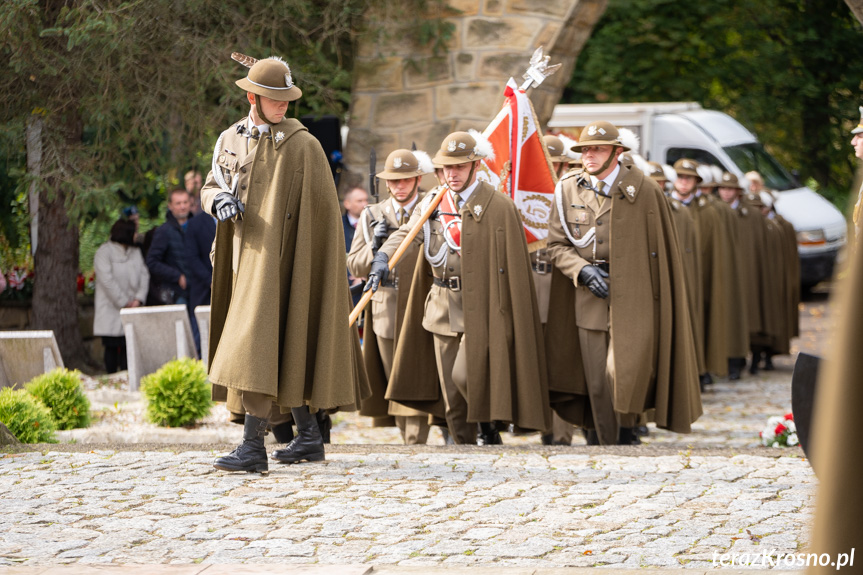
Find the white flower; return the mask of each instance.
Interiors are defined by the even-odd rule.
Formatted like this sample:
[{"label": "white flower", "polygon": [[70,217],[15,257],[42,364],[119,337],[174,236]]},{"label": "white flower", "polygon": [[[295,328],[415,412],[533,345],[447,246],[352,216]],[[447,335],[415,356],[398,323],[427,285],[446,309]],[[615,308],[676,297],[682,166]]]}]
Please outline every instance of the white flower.
[{"label": "white flower", "polygon": [[780,444],[778,442],[774,441],[772,444],[773,449],[774,448],[776,448],[780,447]]},{"label": "white flower", "polygon": [[787,439],[787,442],[788,446],[792,447],[798,445],[799,441],[798,437],[796,433],[790,433]]},{"label": "white flower", "polygon": [[791,433],[796,433],[796,426],[793,420],[787,420],[785,424]]}]

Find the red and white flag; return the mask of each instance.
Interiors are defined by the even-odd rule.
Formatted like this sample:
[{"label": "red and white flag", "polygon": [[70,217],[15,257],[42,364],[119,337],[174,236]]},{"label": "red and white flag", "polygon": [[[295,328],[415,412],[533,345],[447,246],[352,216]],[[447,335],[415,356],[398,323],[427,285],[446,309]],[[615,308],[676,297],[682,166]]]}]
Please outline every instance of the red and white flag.
[{"label": "red and white flag", "polygon": [[546,247],[548,233],[548,223],[551,210],[556,182],[551,163],[538,128],[538,123],[531,103],[525,92],[510,77],[504,93],[505,99],[502,109],[483,133],[493,145],[495,157],[491,160],[483,160],[477,177],[493,185],[500,191],[510,196],[516,204],[521,215],[530,252]]}]

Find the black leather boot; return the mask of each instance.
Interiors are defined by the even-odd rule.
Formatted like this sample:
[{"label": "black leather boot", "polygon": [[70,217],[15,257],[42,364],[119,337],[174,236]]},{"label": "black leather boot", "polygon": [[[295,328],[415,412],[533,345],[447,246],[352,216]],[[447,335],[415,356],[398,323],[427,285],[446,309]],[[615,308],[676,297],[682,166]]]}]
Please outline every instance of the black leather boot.
[{"label": "black leather boot", "polygon": [[502,445],[503,443],[500,435],[499,428],[495,422],[484,422],[479,424],[480,430],[477,443],[479,445]]},{"label": "black leather boot", "polygon": [[554,437],[552,433],[547,433],[549,434],[545,434],[541,435],[541,441],[542,445],[544,445],[549,446],[554,445]]},{"label": "black leather boot", "polygon": [[765,352],[764,367],[762,368],[766,371],[772,371],[776,369],[772,361],[773,354],[769,352]]},{"label": "black leather boot", "polygon": [[324,444],[330,444],[330,431],[332,427],[332,421],[329,414],[322,410],[320,410],[315,414],[322,438]]},{"label": "black leather boot", "polygon": [[745,367],[745,358],[729,358],[728,363],[728,369],[729,373],[728,377],[730,381],[735,381],[741,379],[741,368],[740,359],[743,359],[743,364]]},{"label": "black leather boot", "polygon": [[596,446],[600,445],[597,433],[595,429],[586,429],[582,428],[582,433],[586,441],[588,446]]},{"label": "black leather boot", "polygon": [[317,418],[309,412],[308,405],[297,408],[292,408],[292,413],[297,429],[297,435],[285,448],[274,451],[272,458],[282,463],[298,463],[302,461],[316,462],[325,461],[324,444]]},{"label": "black leather boot", "polygon": [[620,427],[619,438],[618,445],[641,445],[641,441],[634,431],[634,428]]},{"label": "black leather boot", "polygon": [[245,414],[243,443],[228,455],[218,458],[214,462],[214,468],[229,471],[237,471],[256,472],[264,474],[268,474],[268,463],[266,451],[264,444],[264,440],[269,421]]},{"label": "black leather boot", "polygon": [[292,441],[294,437],[292,422],[286,422],[272,426],[271,430],[277,443],[286,444]]},{"label": "black leather boot", "polygon": [[760,347],[752,346],[752,357],[749,369],[749,373],[752,375],[757,375],[759,371],[759,364],[761,360],[762,351]]}]

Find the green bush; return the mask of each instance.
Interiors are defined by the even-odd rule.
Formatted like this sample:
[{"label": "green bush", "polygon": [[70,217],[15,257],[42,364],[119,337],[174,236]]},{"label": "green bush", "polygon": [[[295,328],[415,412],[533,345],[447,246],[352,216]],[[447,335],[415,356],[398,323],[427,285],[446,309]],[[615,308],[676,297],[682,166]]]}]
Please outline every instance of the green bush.
[{"label": "green bush", "polygon": [[37,398],[33,396],[23,389],[7,388],[0,389],[0,420],[18,440],[24,443],[57,443],[54,435],[56,425],[48,408]]},{"label": "green bush", "polygon": [[81,386],[80,373],[76,370],[72,371],[62,368],[58,368],[50,372],[37,377],[30,381],[25,387],[28,392],[42,401],[50,410],[58,429],[63,430],[86,427],[90,425],[90,403]]},{"label": "green bush", "polygon": [[211,390],[202,362],[188,358],[170,361],[156,372],[143,378],[141,384],[141,389],[148,402],[146,413],[148,420],[157,425],[169,427],[177,427],[192,424],[208,415],[212,407]]}]

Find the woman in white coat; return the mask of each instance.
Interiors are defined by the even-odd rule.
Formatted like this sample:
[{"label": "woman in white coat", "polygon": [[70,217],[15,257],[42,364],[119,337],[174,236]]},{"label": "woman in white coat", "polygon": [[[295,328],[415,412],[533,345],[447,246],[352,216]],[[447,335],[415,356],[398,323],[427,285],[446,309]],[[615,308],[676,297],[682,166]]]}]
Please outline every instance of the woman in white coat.
[{"label": "woman in white coat", "polygon": [[101,336],[105,350],[104,357],[106,372],[111,373],[127,369],[126,342],[120,319],[120,309],[142,306],[146,299],[149,283],[149,273],[140,250],[134,243],[136,227],[134,222],[127,220],[119,220],[112,226],[110,240],[99,247],[94,258],[95,281],[95,302],[94,335]]}]

